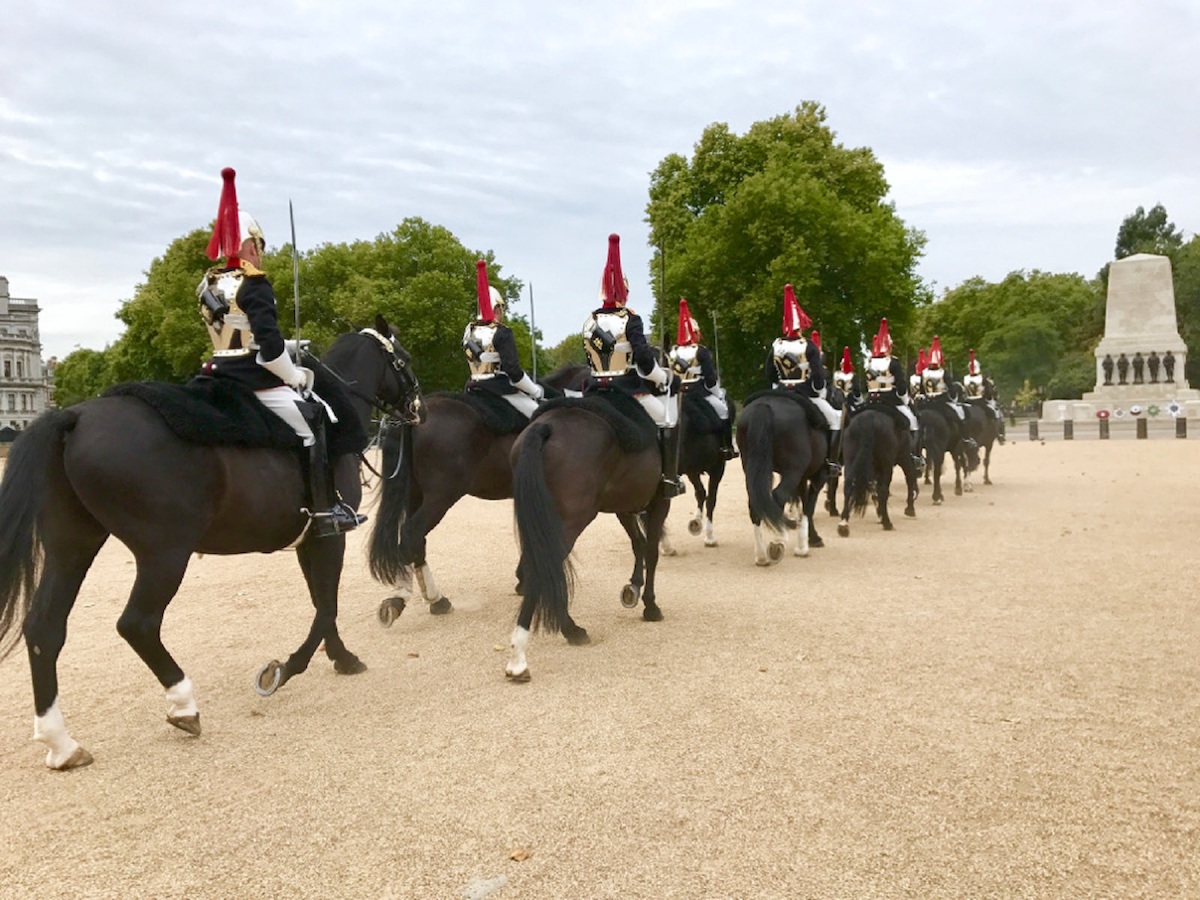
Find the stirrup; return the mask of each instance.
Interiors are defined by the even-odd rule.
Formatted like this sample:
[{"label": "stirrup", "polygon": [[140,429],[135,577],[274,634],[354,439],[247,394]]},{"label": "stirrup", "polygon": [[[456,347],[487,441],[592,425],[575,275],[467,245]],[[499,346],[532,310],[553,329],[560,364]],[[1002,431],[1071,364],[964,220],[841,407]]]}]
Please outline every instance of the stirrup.
[{"label": "stirrup", "polygon": [[301,510],[310,516],[310,533],[318,537],[335,536],[353,530],[367,521],[367,516],[356,512],[344,503],[336,503],[332,509],[326,512],[314,513],[307,509]]},{"label": "stirrup", "polygon": [[739,457],[740,455],[735,447],[729,446],[731,447],[720,447],[720,453],[725,460],[731,460]]},{"label": "stirrup", "polygon": [[833,460],[827,460],[826,463],[832,476],[839,476],[842,474],[843,468],[841,464]]},{"label": "stirrup", "polygon": [[669,479],[664,476],[660,482],[660,495],[665,498],[670,499],[682,495],[686,492],[686,487],[679,478]]}]

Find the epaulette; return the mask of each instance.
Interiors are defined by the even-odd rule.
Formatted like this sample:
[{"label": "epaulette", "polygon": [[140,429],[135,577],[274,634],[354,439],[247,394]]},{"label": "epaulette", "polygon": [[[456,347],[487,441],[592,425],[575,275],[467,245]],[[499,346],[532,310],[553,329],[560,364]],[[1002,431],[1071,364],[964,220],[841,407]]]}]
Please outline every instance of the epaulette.
[{"label": "epaulette", "polygon": [[241,268],[246,276],[265,276],[266,273],[262,270],[242,259],[241,264]]}]

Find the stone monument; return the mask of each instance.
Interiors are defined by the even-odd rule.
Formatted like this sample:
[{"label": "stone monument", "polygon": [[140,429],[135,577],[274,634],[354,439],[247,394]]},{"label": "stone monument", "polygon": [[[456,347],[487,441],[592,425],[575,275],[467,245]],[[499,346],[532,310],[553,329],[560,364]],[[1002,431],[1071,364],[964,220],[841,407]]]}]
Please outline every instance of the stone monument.
[{"label": "stone monument", "polygon": [[1187,417],[1200,417],[1200,391],[1191,389],[1183,375],[1188,349],[1178,330],[1170,260],[1162,255],[1136,254],[1110,264],[1104,336],[1095,349],[1096,389],[1085,393],[1080,401],[1049,401],[1043,405],[1043,418],[1052,421],[1067,419],[1086,421],[1106,413],[1116,418],[1147,414],[1153,407],[1162,419],[1169,419],[1170,408]]}]

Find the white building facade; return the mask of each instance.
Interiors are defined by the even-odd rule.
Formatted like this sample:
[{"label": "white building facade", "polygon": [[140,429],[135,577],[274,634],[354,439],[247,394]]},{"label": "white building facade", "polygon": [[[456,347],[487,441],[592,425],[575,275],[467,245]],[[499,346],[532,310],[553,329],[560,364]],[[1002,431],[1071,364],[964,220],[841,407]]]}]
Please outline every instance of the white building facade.
[{"label": "white building facade", "polygon": [[52,374],[42,360],[38,320],[40,310],[36,300],[12,297],[9,291],[8,279],[0,275],[0,426],[22,430],[50,406],[52,401]]}]

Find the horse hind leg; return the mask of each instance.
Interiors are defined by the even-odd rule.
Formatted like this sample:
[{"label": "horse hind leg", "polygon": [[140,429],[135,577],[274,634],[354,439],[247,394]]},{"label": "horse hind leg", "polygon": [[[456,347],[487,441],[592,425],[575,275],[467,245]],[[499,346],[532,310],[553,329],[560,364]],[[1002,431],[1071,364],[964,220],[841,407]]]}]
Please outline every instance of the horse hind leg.
[{"label": "horse hind leg", "polygon": [[30,613],[23,626],[33,688],[35,712],[33,738],[47,746],[45,764],[53,770],[65,770],[85,766],[93,762],[93,756],[73,739],[67,729],[59,703],[59,688],[57,676],[57,660],[65,643],[67,621],[87,571],[107,536],[101,535],[68,555],[47,550],[41,579],[36,590]]},{"label": "horse hind leg", "polygon": [[117,631],[146,664],[166,690],[169,723],[194,736],[200,735],[199,715],[190,681],[161,641],[161,626],[165,610],[177,591],[185,573],[190,555],[190,548],[186,551],[167,551],[160,549],[135,553],[137,574],[130,598],[117,624]]}]

